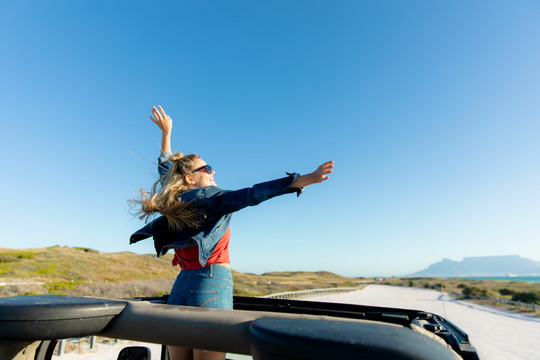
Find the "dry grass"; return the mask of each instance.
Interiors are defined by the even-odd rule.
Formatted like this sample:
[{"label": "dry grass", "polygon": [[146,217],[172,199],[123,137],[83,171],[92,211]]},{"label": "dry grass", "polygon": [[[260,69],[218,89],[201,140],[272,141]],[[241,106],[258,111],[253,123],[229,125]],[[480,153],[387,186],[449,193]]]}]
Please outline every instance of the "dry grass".
[{"label": "dry grass", "polygon": [[[49,248],[21,250],[7,249],[0,249],[0,282],[12,284],[0,287],[0,297],[39,294],[57,294],[119,298],[141,296],[159,296],[168,293],[180,269],[171,266],[172,255],[169,254],[161,258],[151,255],[140,255],[129,252],[113,253],[102,253],[92,249],[54,246]],[[273,293],[325,287],[353,287],[361,280],[341,276],[328,272],[292,272],[270,273],[260,275],[239,273],[233,270],[235,295],[265,295]]]}]

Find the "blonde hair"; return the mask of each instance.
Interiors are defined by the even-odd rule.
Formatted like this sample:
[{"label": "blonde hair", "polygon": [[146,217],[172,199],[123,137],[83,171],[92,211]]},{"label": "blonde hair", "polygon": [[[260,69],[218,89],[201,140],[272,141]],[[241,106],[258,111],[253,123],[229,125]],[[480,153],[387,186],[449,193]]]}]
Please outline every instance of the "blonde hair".
[{"label": "blonde hair", "polygon": [[[179,195],[188,190],[191,189],[185,180],[186,176],[192,174],[191,168],[194,160],[200,158],[197,154],[185,155],[178,152],[173,154],[169,157],[169,161],[173,164],[169,171],[165,174],[153,185],[151,190],[140,189],[138,195],[135,199],[129,202],[136,207],[134,213],[142,220],[148,221],[154,215],[159,213],[166,217],[170,226],[173,230],[178,231],[190,227],[197,227],[200,223],[200,217],[193,206],[180,200]],[[161,182],[161,187],[158,189]]]}]

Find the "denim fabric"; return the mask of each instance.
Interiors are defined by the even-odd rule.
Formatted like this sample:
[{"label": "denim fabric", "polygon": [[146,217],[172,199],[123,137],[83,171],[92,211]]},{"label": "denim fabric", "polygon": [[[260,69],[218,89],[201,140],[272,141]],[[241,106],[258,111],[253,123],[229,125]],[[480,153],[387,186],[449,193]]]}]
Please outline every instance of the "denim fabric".
[{"label": "denim fabric", "polygon": [[171,291],[167,304],[174,305],[180,305],[211,308],[226,309],[233,309],[233,303],[232,296],[233,282],[231,270],[227,267],[222,265],[215,264],[204,268],[193,270],[182,270],[176,280]]},{"label": "denim fabric", "polygon": [[[153,236],[156,251],[158,256],[164,255],[170,249],[175,248],[179,249],[197,245],[199,249],[199,261],[203,267],[229,226],[232,213],[240,210],[248,206],[254,206],[264,201],[283,194],[292,193],[300,194],[302,189],[289,187],[300,174],[294,173],[287,173],[287,177],[254,185],[253,187],[232,191],[222,189],[216,186],[199,187],[179,195],[181,201],[190,203],[201,216],[201,225],[197,228],[191,228],[176,232],[171,230],[165,217],[161,216],[133,234],[130,238],[131,244]],[[170,153],[165,153],[160,156],[158,169],[161,176],[172,166],[167,159]]]}]

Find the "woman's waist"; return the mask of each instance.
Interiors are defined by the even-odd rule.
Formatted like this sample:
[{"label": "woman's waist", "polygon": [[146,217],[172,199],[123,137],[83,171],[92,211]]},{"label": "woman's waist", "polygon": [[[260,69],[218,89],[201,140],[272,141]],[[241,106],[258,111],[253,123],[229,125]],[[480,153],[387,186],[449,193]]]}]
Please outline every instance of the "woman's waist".
[{"label": "woman's waist", "polygon": [[181,270],[177,278],[181,281],[203,281],[206,279],[220,279],[232,283],[232,271],[229,266],[225,266],[224,264],[211,264],[213,265],[206,266],[202,268],[187,270]]},{"label": "woman's waist", "polygon": [[222,262],[218,262],[220,263],[208,263],[204,266],[201,266],[200,263],[184,263],[182,268],[182,264],[180,264],[181,271],[185,271],[198,270],[211,267],[212,266],[216,266],[225,267],[229,269],[230,269],[230,263]]}]

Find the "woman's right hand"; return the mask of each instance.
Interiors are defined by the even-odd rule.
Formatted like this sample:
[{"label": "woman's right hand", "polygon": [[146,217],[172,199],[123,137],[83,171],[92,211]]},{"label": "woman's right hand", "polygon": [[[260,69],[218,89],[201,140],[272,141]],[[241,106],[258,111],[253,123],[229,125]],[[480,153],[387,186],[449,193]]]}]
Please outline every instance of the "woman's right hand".
[{"label": "woman's right hand", "polygon": [[171,152],[171,137],[173,124],[171,118],[166,114],[161,106],[158,105],[159,109],[154,106],[152,110],[154,117],[150,116],[150,119],[160,128],[162,132],[161,153]]},{"label": "woman's right hand", "polygon": [[173,127],[172,119],[167,115],[166,114],[161,106],[157,106],[159,107],[157,109],[155,106],[152,108],[152,112],[154,116],[154,117],[150,116],[150,118],[161,130],[164,133],[170,134],[172,131],[172,125]]}]

